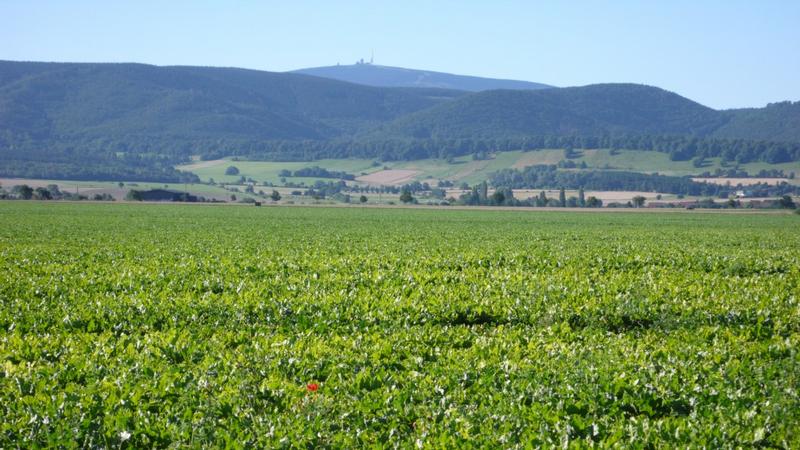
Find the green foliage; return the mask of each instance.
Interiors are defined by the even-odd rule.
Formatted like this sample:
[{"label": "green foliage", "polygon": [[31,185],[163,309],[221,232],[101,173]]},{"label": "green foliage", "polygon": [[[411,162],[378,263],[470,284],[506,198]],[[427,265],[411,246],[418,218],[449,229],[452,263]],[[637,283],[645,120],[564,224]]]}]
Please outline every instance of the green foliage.
[{"label": "green foliage", "polygon": [[228,166],[225,171],[225,175],[233,176],[238,175],[239,175],[240,171],[239,170],[236,166]]},{"label": "green foliage", "polygon": [[790,142],[800,142],[800,101],[771,103],[764,108],[751,108],[725,111],[730,117],[728,122],[714,133],[717,137],[726,138],[746,138],[754,140],[764,140]]},{"label": "green foliage", "polygon": [[13,187],[11,192],[16,195],[20,198],[26,200],[33,199],[34,189],[29,186],[25,184],[20,185],[16,185]]},{"label": "green foliage", "polygon": [[126,195],[125,200],[130,201],[142,201],[142,191],[140,190],[130,189]]},{"label": "green foliage", "polygon": [[670,213],[644,214],[405,210],[348,208],[270,208],[30,203],[4,203],[0,231],[0,447],[334,447],[513,447],[517,446],[766,447],[798,448],[800,413],[800,315],[796,302],[800,279],[800,244],[794,215]]},{"label": "green foliage", "polygon": [[435,158],[448,159],[471,154],[483,160],[493,151],[544,148],[617,148],[668,151],[676,160],[721,156],[740,162],[759,161],[774,163],[800,160],[800,138],[797,134],[798,103],[785,103],[752,110],[716,111],[659,88],[631,84],[605,84],[573,88],[533,90],[500,90],[471,93],[441,89],[370,87],[292,73],[275,73],[226,68],[188,67],[159,67],[136,64],[73,64],[0,61],[0,176],[52,179],[192,182],[191,176],[172,169],[197,154],[213,159],[236,155],[259,159],[305,161],[326,158],[378,158],[384,161]]},{"label": "green foliage", "polygon": [[601,136],[611,134],[685,134],[706,135],[727,121],[724,114],[698,104],[680,96],[654,87],[630,84],[599,84],[582,87],[525,91],[500,90],[482,92],[466,96],[400,118],[384,128],[396,136],[412,137],[424,128],[426,136],[440,139],[489,138],[514,138],[532,136],[553,136],[560,135]]},{"label": "green foliage", "polygon": [[404,188],[401,193],[400,197],[399,198],[401,202],[406,203],[411,203],[415,200],[410,190],[406,188]]},{"label": "green foliage", "polygon": [[[531,189],[552,188],[556,186],[562,186],[569,189],[578,189],[657,192],[692,195],[714,196],[731,193],[733,187],[716,184],[696,182],[689,177],[682,177],[612,170],[605,171],[597,170],[567,171],[558,169],[557,165],[535,165],[517,169],[504,169],[490,175],[490,182],[495,186],[506,186],[516,189]],[[749,189],[759,192],[761,196],[772,197],[797,192],[797,186],[785,183],[779,185],[757,184],[749,185]]]}]

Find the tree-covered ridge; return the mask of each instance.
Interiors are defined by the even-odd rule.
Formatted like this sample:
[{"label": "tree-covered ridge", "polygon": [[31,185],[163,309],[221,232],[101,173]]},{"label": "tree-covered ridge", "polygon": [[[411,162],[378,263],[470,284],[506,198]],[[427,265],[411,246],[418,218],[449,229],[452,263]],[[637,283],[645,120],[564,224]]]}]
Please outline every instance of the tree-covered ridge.
[{"label": "tree-covered ridge", "polygon": [[379,89],[297,74],[287,74],[228,68],[182,67],[160,67],[138,64],[72,64],[0,62],[0,123],[3,131],[12,135],[26,133],[34,137],[79,135],[85,137],[161,136],[167,138],[200,138],[321,139],[428,107],[461,93],[437,89]]},{"label": "tree-covered ridge", "polygon": [[[113,179],[124,174],[134,180],[160,180],[165,177],[178,181],[170,171],[159,169],[157,161],[169,160],[170,165],[187,159],[190,155],[218,149],[234,152],[244,142],[310,139],[319,141],[351,133],[416,110],[425,108],[462,93],[437,89],[380,89],[297,74],[286,74],[224,68],[184,67],[160,67],[137,64],[73,64],[0,62],[0,175],[20,176],[47,173],[56,178],[71,177],[90,172],[101,179]],[[145,174],[131,174],[130,158],[119,155],[135,155],[136,170]],[[136,156],[152,153],[156,158]]]},{"label": "tree-covered ridge", "polygon": [[622,134],[660,134],[705,135],[726,121],[726,117],[716,111],[664,90],[648,86],[629,84],[601,84],[582,87],[525,91],[500,90],[477,93],[400,118],[382,128],[381,133],[396,136],[445,139],[460,138],[515,138],[540,135],[595,136]]},{"label": "tree-covered ridge", "polygon": [[137,64],[84,64],[0,62],[0,176],[28,176],[47,173],[49,178],[88,177],[115,179],[180,181],[171,167],[197,154],[207,157],[237,155],[270,160],[307,160],[356,156],[392,160],[455,156],[513,149],[561,148],[616,148],[653,150],[671,153],[676,160],[702,156],[723,156],[728,160],[780,162],[800,159],[797,104],[785,103],[752,110],[716,111],[673,93],[653,87],[629,84],[610,84],[531,91],[500,90],[471,93],[441,89],[371,87],[293,73],[276,73],[229,68],[185,67],[160,67]]},{"label": "tree-covered ridge", "polygon": [[800,101],[792,102],[786,101],[767,105],[765,108],[754,108],[740,109],[727,111],[731,118],[725,125],[715,131],[714,135],[723,138],[746,136],[750,139],[790,142],[800,142]]}]

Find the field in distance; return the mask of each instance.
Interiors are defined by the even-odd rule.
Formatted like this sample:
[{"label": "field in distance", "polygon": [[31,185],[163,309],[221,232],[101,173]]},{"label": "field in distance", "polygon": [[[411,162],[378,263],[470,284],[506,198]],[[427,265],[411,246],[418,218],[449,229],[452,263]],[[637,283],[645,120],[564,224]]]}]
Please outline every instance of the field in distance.
[{"label": "field in distance", "polygon": [[[321,160],[306,162],[234,161],[229,159],[202,161],[178,167],[196,174],[203,180],[213,179],[217,182],[236,182],[241,176],[250,177],[260,182],[268,182],[279,185],[283,184],[280,174],[282,170],[293,171],[308,167],[317,166],[333,171],[342,171],[355,175],[358,181],[368,184],[402,185],[412,181],[435,182],[444,178],[458,185],[462,183],[473,185],[488,179],[491,173],[507,168],[522,168],[526,166],[558,163],[566,160],[564,150],[542,150],[497,152],[490,154],[487,160],[473,160],[471,155],[459,157],[452,160],[432,159],[382,162],[364,159]],[[666,153],[648,151],[595,149],[576,151],[576,157],[568,159],[580,167],[583,163],[587,169],[604,170],[619,170],[680,176],[698,176],[704,172],[713,172],[722,166],[719,158],[707,158],[702,167],[695,167],[692,161],[671,161]],[[788,175],[793,172],[798,175],[795,180],[786,180],[792,183],[800,183],[800,162],[773,164],[754,162],[738,165],[739,170],[745,170],[752,176],[763,170],[782,170]],[[287,181],[312,184],[321,178],[289,177]],[[226,175],[225,170],[232,165],[241,170],[239,175]],[[385,170],[391,171],[382,175]]]},{"label": "field in distance", "polygon": [[636,214],[419,209],[303,208],[241,208],[177,205],[5,202],[0,215],[0,413],[0,447],[332,447],[407,447],[623,446],[635,443],[644,447],[800,447],[800,359],[796,353],[800,340],[800,239],[797,215],[676,213]]}]

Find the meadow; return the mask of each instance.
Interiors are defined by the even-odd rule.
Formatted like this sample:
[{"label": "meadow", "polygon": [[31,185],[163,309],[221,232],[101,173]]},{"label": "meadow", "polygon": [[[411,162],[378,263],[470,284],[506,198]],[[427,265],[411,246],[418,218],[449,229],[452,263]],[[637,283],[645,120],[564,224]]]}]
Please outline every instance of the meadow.
[{"label": "meadow", "polygon": [[536,447],[800,447],[800,232],[800,216],[787,214],[637,213],[348,208],[0,202],[0,448],[284,447],[523,448]]},{"label": "meadow", "polygon": [[[488,160],[473,160],[471,154],[448,161],[443,159],[426,159],[411,161],[401,161],[381,162],[376,165],[374,160],[358,159],[328,159],[309,162],[239,161],[228,159],[198,162],[176,168],[197,174],[204,182],[213,179],[217,182],[234,183],[243,175],[254,179],[280,185],[280,170],[294,171],[306,167],[317,166],[336,171],[344,171],[357,176],[379,172],[385,167],[392,169],[417,171],[412,180],[421,181],[433,181],[444,179],[452,181],[457,185],[464,183],[474,185],[488,179],[491,174],[504,168],[521,168],[532,165],[555,164],[565,160],[563,148],[525,151],[494,152]],[[693,161],[670,161],[668,153],[633,150],[619,150],[613,153],[608,149],[579,150],[571,161],[579,165],[585,162],[587,169],[602,170],[618,170],[679,176],[698,175],[706,171],[711,173],[722,167],[720,158],[708,158],[702,168],[694,167]],[[800,162],[773,164],[752,162],[739,165],[739,169],[747,172],[754,177],[760,170],[782,170],[787,174],[794,172],[800,176]],[[316,180],[331,181],[327,179],[295,177],[286,180],[298,183],[313,184]],[[240,169],[240,175],[225,175],[226,168],[232,165]],[[789,182],[799,183],[800,179]]]}]

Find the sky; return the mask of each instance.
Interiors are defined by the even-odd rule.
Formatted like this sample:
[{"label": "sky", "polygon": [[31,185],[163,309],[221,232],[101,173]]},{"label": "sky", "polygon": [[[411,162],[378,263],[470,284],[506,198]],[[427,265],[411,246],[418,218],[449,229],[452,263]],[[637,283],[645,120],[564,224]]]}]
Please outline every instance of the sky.
[{"label": "sky", "polygon": [[137,0],[0,0],[0,60],[92,62],[136,62],[163,65],[223,66],[278,71],[355,62],[374,53],[376,64],[480,76],[526,80],[561,86],[576,86],[606,82],[634,82],[662,87],[714,108],[759,107],[771,102],[800,99],[800,1],[796,0],[532,1],[447,1],[353,1]]}]

